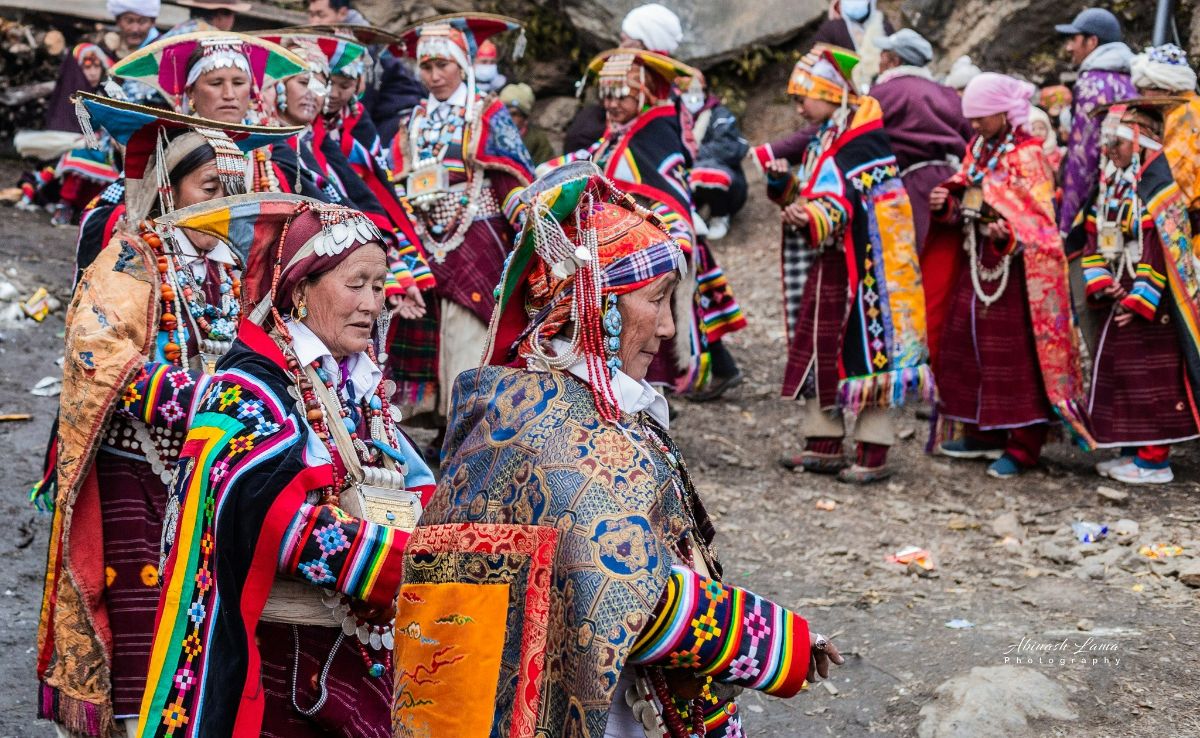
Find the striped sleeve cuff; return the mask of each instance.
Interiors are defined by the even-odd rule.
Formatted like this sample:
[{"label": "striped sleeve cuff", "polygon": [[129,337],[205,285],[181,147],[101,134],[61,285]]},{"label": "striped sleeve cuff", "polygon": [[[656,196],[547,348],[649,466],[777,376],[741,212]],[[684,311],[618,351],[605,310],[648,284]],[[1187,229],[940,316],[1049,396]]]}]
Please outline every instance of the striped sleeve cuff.
[{"label": "striped sleeve cuff", "polygon": [[823,198],[808,202],[805,207],[810,217],[810,233],[813,247],[823,243],[834,233],[842,227],[845,221],[845,212],[840,205],[830,200]]},{"label": "striped sleeve cuff", "polygon": [[746,590],[709,579],[681,566],[673,566],[666,590],[654,620],[639,637],[629,656],[629,663],[692,670],[712,677],[718,681],[784,697],[795,695],[804,685],[809,665],[809,636],[807,622],[797,614]]},{"label": "striped sleeve cuff", "polygon": [[1082,256],[1081,264],[1085,284],[1086,296],[1093,297],[1114,283],[1113,276],[1104,257],[1098,254]]},{"label": "striped sleeve cuff", "polygon": [[315,506],[305,503],[297,512],[282,541],[278,565],[278,572],[318,586],[328,588],[375,606],[387,606],[394,600],[401,582],[403,554],[408,535],[396,529],[352,517],[332,505]]},{"label": "striped sleeve cuff", "polygon": [[1150,265],[1143,263],[1137,267],[1134,284],[1128,296],[1121,303],[1124,307],[1148,320],[1152,321],[1157,310],[1166,281],[1165,276],[1154,269]]}]

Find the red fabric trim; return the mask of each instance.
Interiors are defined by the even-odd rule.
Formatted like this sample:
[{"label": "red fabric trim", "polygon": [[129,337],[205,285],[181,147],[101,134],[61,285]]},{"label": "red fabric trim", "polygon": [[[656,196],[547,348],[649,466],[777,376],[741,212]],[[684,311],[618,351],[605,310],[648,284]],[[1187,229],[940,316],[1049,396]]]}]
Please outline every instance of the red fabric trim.
[{"label": "red fabric trim", "polygon": [[262,327],[245,319],[239,329],[238,338],[257,354],[270,360],[282,369],[287,370],[287,362],[283,353]]},{"label": "red fabric trim", "polygon": [[[506,106],[496,97],[481,115],[478,138],[470,141],[469,136],[464,136],[464,158],[475,161],[487,168],[497,169],[509,174],[518,180],[523,187],[529,185],[534,178],[534,174],[516,160],[500,156],[489,156],[484,151],[486,143],[489,139],[491,118]],[[466,151],[470,151],[469,157]]]},{"label": "red fabric trim", "polygon": [[248,658],[245,681],[232,734],[233,738],[257,738],[260,734],[265,701],[261,680],[261,660],[255,639],[257,625],[274,580],[280,543],[286,530],[306,496],[307,491],[332,484],[332,473],[329,465],[307,468],[297,475],[280,493],[268,511],[256,545],[251,566],[241,595],[240,609],[245,631]]},{"label": "red fabric trim", "polygon": [[[639,116],[631,126],[621,137],[609,158],[605,173],[610,178],[615,179],[615,170],[630,142],[641,129],[660,118],[674,116],[676,111],[673,107],[664,105],[655,108]],[[626,191],[644,195],[652,199],[663,201],[677,212],[690,223],[692,222],[690,206],[685,206],[668,192],[636,183],[619,181],[620,188]],[[609,132],[606,127],[604,137],[609,138]]]},{"label": "red fabric trim", "polygon": [[961,247],[961,234],[953,227],[933,221],[924,247],[920,255],[920,266],[926,306],[926,323],[931,366],[936,368],[940,341],[958,277],[963,264],[963,251]]}]

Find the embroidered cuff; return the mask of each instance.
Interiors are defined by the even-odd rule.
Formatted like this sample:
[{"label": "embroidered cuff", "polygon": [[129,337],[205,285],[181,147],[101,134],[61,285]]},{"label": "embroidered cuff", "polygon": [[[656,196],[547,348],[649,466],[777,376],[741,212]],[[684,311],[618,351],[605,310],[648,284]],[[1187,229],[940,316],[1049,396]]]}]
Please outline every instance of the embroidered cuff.
[{"label": "embroidered cuff", "polygon": [[1137,266],[1135,281],[1132,289],[1127,297],[1123,299],[1121,304],[1129,310],[1141,316],[1147,320],[1153,320],[1154,316],[1157,311],[1165,283],[1165,276],[1153,269],[1150,265],[1144,263]]},{"label": "embroidered cuff", "polygon": [[121,414],[141,421],[151,428],[186,431],[189,425],[193,400],[201,396],[207,386],[208,378],[201,372],[184,369],[173,364],[151,362],[145,364],[122,394],[117,410]]},{"label": "embroidered cuff", "polygon": [[1104,257],[1098,254],[1082,256],[1081,264],[1087,297],[1094,297],[1113,284],[1114,280],[1113,276]]}]

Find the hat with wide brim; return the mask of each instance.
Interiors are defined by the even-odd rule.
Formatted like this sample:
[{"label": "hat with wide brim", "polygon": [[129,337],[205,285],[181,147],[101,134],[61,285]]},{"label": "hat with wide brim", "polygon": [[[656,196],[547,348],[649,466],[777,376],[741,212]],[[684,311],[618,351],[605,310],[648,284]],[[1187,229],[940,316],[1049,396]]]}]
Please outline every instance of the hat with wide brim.
[{"label": "hat with wide brim", "polygon": [[171,0],[174,4],[185,7],[210,10],[227,10],[236,13],[245,13],[250,11],[253,7],[251,3],[247,2],[231,2],[224,0]]},{"label": "hat with wide brim", "polygon": [[396,56],[402,56],[404,51],[404,40],[398,35],[374,26],[368,26],[346,23],[331,23],[294,26],[258,32],[264,34],[285,35],[295,33],[310,33],[353,38],[357,43],[368,46],[385,46]]},{"label": "hat with wide brim", "polygon": [[317,47],[326,58],[330,72],[337,75],[347,67],[363,60],[367,53],[366,47],[355,41],[342,36],[306,30],[290,29],[254,32],[255,36],[287,48],[290,42],[300,42]]},{"label": "hat with wide brim", "polygon": [[195,50],[203,44],[226,43],[231,46],[239,46],[246,57],[252,74],[254,86],[259,89],[306,70],[307,66],[301,57],[275,43],[249,35],[216,31],[200,31],[162,39],[132,53],[114,65],[110,72],[112,76],[140,82],[153,87],[178,104],[187,82],[189,65]]},{"label": "hat with wide brim", "polygon": [[1190,103],[1188,99],[1183,97],[1176,97],[1165,96],[1161,97],[1143,97],[1131,98],[1098,105],[1089,112],[1090,117],[1099,118],[1105,117],[1114,108],[1152,111],[1162,115],[1168,110],[1177,106]]},{"label": "hat with wide brim", "polygon": [[[500,33],[522,29],[522,22],[510,17],[496,14],[480,12],[464,12],[433,16],[419,20],[402,30],[399,34],[404,44],[405,54],[416,57],[418,43],[423,28],[435,25],[447,25],[461,32],[466,39],[468,56],[472,60],[478,50],[479,44]],[[520,57],[520,53],[514,52],[514,56]]]},{"label": "hat with wide brim", "polygon": [[621,55],[628,55],[636,57],[645,67],[669,82],[674,83],[681,78],[689,79],[702,76],[699,70],[685,63],[668,56],[655,52],[643,49],[621,48],[614,48],[599,53],[589,62],[586,69],[585,78],[599,74],[605,63],[610,57]]}]

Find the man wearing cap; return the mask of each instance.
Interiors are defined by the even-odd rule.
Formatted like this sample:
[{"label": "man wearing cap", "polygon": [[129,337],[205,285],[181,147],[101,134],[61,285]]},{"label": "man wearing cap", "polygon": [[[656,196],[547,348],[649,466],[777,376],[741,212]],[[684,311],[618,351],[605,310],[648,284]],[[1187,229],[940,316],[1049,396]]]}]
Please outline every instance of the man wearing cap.
[{"label": "man wearing cap", "polygon": [[1087,8],[1079,13],[1071,23],[1055,25],[1056,32],[1065,38],[1064,48],[1073,66],[1080,70],[1074,89],[1071,130],[1068,138],[1062,185],[1063,191],[1058,220],[1060,232],[1066,235],[1092,189],[1097,184],[1100,138],[1100,122],[1090,115],[1096,107],[1136,96],[1136,91],[1130,79],[1129,68],[1133,53],[1122,40],[1123,36],[1120,21],[1110,12],[1102,8]]},{"label": "man wearing cap", "polygon": [[527,83],[513,83],[505,86],[499,93],[500,100],[504,103],[521,134],[522,140],[529,152],[531,158],[535,164],[540,164],[553,158],[557,155],[545,131],[530,120],[535,97],[533,90]]},{"label": "man wearing cap", "polygon": [[1165,110],[1163,147],[1173,178],[1183,194],[1189,213],[1193,233],[1200,232],[1200,158],[1200,95],[1196,93],[1197,75],[1189,64],[1186,52],[1174,44],[1167,44],[1149,48],[1135,56],[1131,63],[1131,78],[1140,95],[1151,98],[1168,97],[1180,99],[1181,103]]},{"label": "man wearing cap", "polygon": [[175,4],[189,8],[190,12],[189,19],[177,25],[163,36],[168,37],[199,31],[232,31],[236,22],[237,14],[248,12],[252,7],[249,2],[238,2],[234,0],[174,0]]},{"label": "man wearing cap", "polygon": [[933,188],[954,174],[965,151],[966,141],[971,137],[971,128],[961,111],[961,101],[954,90],[935,81],[927,66],[933,61],[932,47],[926,39],[911,29],[904,29],[876,41],[881,51],[880,72],[870,93],[882,105],[884,125],[901,170],[901,176],[912,203],[918,250],[923,246],[929,227],[929,194]]}]

